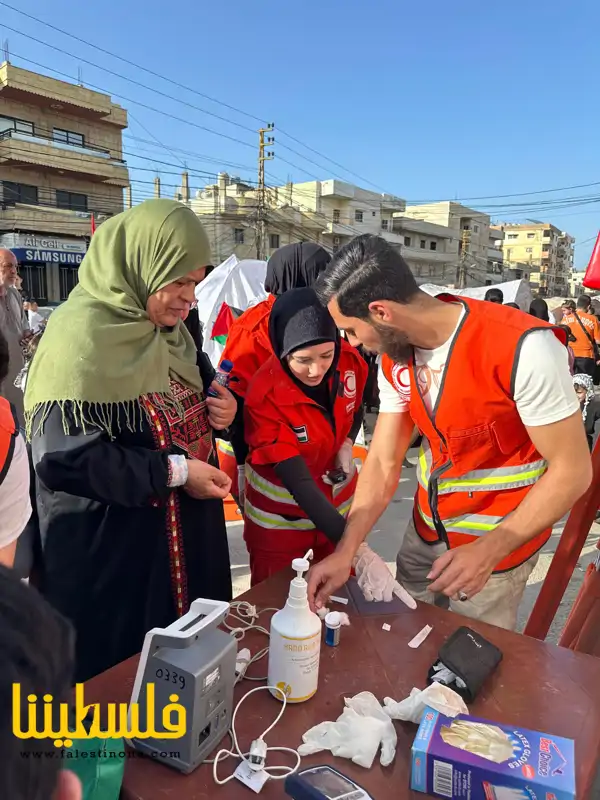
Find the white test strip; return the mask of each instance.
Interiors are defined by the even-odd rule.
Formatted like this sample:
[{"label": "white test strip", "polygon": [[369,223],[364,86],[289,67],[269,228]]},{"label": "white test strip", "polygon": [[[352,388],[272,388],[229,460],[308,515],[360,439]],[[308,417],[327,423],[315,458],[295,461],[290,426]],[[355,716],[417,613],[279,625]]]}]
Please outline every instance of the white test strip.
[{"label": "white test strip", "polygon": [[330,596],[330,600],[334,602],[346,605],[348,604],[348,599],[346,598],[341,597],[337,596]]},{"label": "white test strip", "polygon": [[432,630],[432,626],[426,625],[408,644],[408,646],[414,649],[418,648],[425,640]]},{"label": "white test strip", "polygon": [[387,632],[391,631],[391,627],[388,623],[384,623],[382,626],[382,630],[386,631]]}]

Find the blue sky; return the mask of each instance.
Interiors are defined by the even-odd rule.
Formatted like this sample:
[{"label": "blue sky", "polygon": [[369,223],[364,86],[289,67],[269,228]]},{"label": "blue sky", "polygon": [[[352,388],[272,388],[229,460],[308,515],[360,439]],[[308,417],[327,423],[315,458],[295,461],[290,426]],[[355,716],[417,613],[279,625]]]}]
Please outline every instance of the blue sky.
[{"label": "blue sky", "polygon": [[[396,193],[409,201],[485,197],[464,202],[509,222],[529,218],[553,222],[582,241],[593,239],[600,228],[600,47],[600,4],[591,0],[559,3],[555,0],[506,0],[502,3],[381,0],[369,3],[306,0],[302,3],[184,0],[172,4],[149,0],[104,0],[103,4],[36,0],[7,0],[13,6],[253,116],[246,116],[110,57],[0,5],[0,39],[8,39],[12,62],[29,69],[50,72],[49,67],[76,80],[80,66],[84,84],[107,90],[131,112],[126,148],[138,199],[148,195],[155,170],[159,170],[164,184],[177,184],[177,173],[186,162],[194,188],[203,185],[226,161],[241,165],[227,171],[255,180],[258,118],[276,123],[276,159],[268,167],[271,181],[339,177],[369,188]],[[599,185],[531,196],[498,198],[503,195],[595,183]],[[576,266],[584,269],[594,241],[576,246]],[[131,101],[160,109],[193,125],[151,111]],[[283,130],[324,155],[313,153],[283,134]],[[106,70],[146,84],[149,89],[136,86]],[[237,126],[200,112],[201,108],[233,121]],[[197,128],[204,125],[239,142]],[[345,167],[334,166],[325,155]]]}]

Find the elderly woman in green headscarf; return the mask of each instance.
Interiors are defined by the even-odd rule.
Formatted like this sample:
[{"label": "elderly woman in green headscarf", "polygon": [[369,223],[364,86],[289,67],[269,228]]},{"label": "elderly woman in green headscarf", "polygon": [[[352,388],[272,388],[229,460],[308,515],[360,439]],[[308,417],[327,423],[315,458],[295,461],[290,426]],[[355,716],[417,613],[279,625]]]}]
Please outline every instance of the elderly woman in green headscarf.
[{"label": "elderly woman in green headscarf", "polygon": [[229,427],[236,413],[235,398],[224,388],[212,383],[218,397],[207,397],[196,362],[196,348],[183,323],[210,258],[207,236],[197,217],[183,205],[169,200],[150,200],[101,224],[79,269],[79,283],[65,303],[52,314],[30,369],[25,398],[25,413],[38,483],[37,492],[43,559],[40,589],[47,599],[74,624],[77,632],[77,681],[83,681],[138,652],[149,628],[166,626],[185,613],[196,597],[231,600],[231,578],[222,500],[229,493],[230,481],[216,466],[213,431]]}]

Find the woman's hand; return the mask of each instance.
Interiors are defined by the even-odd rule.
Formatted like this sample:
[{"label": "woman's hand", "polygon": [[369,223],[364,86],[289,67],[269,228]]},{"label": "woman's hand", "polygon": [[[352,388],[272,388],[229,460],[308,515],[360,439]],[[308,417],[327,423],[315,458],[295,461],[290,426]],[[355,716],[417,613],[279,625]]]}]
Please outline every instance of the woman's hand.
[{"label": "woman's hand", "polygon": [[208,396],[206,401],[209,413],[208,417],[210,425],[216,430],[224,430],[232,424],[235,418],[237,411],[237,403],[235,397],[228,389],[213,381],[210,388],[218,394],[218,397],[214,397]]},{"label": "woman's hand", "polygon": [[183,488],[191,497],[198,499],[225,499],[229,494],[231,487],[231,480],[224,472],[202,461],[196,460],[188,460],[188,478],[186,483]]}]

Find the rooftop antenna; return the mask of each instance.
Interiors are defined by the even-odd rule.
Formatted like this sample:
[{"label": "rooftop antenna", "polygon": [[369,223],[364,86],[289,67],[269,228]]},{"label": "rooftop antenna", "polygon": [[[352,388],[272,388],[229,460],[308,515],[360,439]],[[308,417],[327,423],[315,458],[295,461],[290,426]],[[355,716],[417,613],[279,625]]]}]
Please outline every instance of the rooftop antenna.
[{"label": "rooftop antenna", "polygon": [[78,66],[78,85],[83,87],[82,67],[80,66]]},{"label": "rooftop antenna", "polygon": [[4,61],[8,63],[10,63],[9,45],[9,41],[8,38],[3,41],[3,47]]}]

